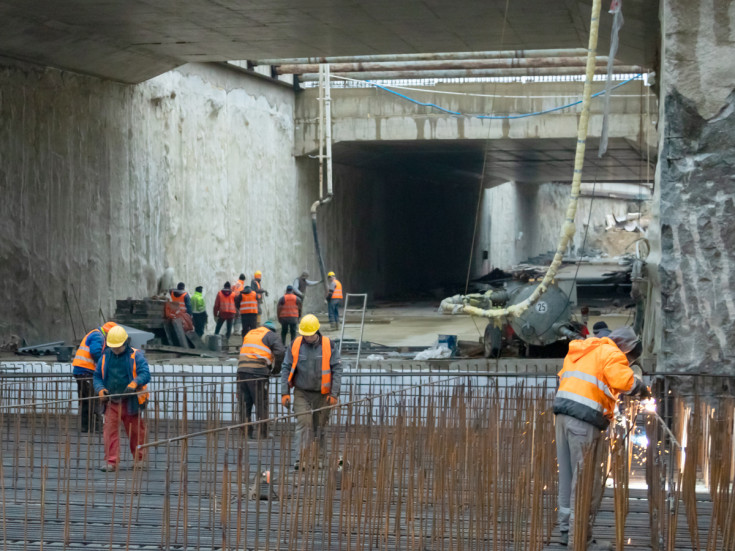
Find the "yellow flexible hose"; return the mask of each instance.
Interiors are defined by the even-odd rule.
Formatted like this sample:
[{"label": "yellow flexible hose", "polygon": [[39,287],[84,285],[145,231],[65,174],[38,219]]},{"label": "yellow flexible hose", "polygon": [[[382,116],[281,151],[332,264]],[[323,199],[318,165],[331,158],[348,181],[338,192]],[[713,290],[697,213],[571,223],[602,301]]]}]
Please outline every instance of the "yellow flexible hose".
[{"label": "yellow flexible hose", "polygon": [[569,201],[564,222],[560,231],[559,240],[554,258],[543,279],[530,296],[520,303],[501,309],[483,309],[467,305],[462,308],[463,313],[475,316],[494,318],[506,316],[520,316],[545,293],[555,277],[562,262],[563,255],[575,232],[575,226],[574,222],[580,190],[588,127],[593,78],[596,65],[596,50],[598,41],[599,19],[601,8],[601,0],[594,0],[592,6],[584,88],[581,114],[578,126],[578,134],[573,177]]}]

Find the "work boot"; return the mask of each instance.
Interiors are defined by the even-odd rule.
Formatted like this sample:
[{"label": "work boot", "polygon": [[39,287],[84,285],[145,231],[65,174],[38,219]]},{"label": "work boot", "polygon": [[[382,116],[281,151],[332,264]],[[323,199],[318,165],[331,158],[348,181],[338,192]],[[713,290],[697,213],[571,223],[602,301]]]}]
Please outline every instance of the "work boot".
[{"label": "work boot", "polygon": [[569,536],[567,531],[564,531],[560,532],[560,544],[564,546],[568,546],[569,540]]},{"label": "work boot", "polygon": [[338,322],[332,322],[331,324],[331,328],[333,331],[337,331],[338,327]]},{"label": "work boot", "polygon": [[592,538],[594,539],[588,539],[587,546],[587,551],[612,551],[613,548],[611,542],[603,540],[599,540]]},{"label": "work boot", "polygon": [[99,469],[101,470],[99,471],[106,472],[115,472],[117,469],[117,465],[113,463],[107,463]]}]

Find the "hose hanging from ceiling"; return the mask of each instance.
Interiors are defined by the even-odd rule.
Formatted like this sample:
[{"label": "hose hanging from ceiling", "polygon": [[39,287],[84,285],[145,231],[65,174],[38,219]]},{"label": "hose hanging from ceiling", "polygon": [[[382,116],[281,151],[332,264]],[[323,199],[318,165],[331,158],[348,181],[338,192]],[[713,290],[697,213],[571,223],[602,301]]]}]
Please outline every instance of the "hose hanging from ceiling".
[{"label": "hose hanging from ceiling", "polygon": [[[520,316],[546,292],[549,286],[553,281],[562,262],[563,255],[575,232],[575,226],[574,222],[580,190],[588,127],[592,85],[596,64],[596,50],[598,41],[599,19],[601,8],[601,0],[594,0],[592,5],[585,80],[583,94],[582,107],[578,127],[578,133],[573,176],[571,191],[564,222],[560,231],[559,240],[554,258],[543,279],[528,298],[518,303],[505,308],[491,309],[483,309],[470,305],[468,300],[459,295],[442,300],[440,311],[447,313],[462,313],[480,317],[495,318],[507,316]],[[460,302],[462,306],[458,308]]]}]

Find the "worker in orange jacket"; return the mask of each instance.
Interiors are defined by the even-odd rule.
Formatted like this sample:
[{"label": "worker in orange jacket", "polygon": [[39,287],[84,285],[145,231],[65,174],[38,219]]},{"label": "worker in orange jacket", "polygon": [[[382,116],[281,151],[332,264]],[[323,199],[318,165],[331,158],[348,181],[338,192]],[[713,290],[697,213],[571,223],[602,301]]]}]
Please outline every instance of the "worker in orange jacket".
[{"label": "worker in orange jacket", "polygon": [[219,291],[216,297],[213,312],[216,320],[215,333],[217,336],[223,324],[226,324],[226,338],[228,341],[232,333],[233,323],[237,311],[235,305],[234,298],[229,281],[224,284],[223,289]]},{"label": "worker in orange jacket", "polygon": [[[557,456],[559,467],[558,513],[562,544],[574,543],[573,537],[575,490],[577,475],[586,449],[600,445],[602,432],[607,429],[613,417],[617,400],[620,394],[637,395],[650,398],[650,391],[640,378],[636,377],[628,364],[640,356],[641,346],[638,338],[630,326],[612,331],[608,337],[571,341],[559,376],[559,387],[553,403],[553,411],[555,415]],[[590,520],[593,516],[602,493],[594,488],[598,495],[593,494]],[[594,548],[591,525],[588,529],[588,548]]]},{"label": "worker in orange jacket", "polygon": [[296,296],[294,287],[288,284],[285,294],[279,300],[277,304],[277,317],[282,328],[281,333],[281,337],[284,344],[286,343],[286,338],[289,333],[291,334],[291,342],[295,341],[297,327],[301,313],[302,303],[301,299]]},{"label": "worker in orange jacket", "polygon": [[296,416],[296,428],[295,433],[297,458],[293,465],[295,469],[299,469],[301,454],[316,440],[321,456],[326,452],[325,428],[329,419],[330,409],[321,409],[330,406],[337,405],[341,386],[342,368],[339,352],[332,340],[321,335],[319,331],[320,325],[316,316],[309,314],[302,318],[299,327],[299,335],[287,349],[281,372],[281,402],[283,407],[288,409],[291,403],[290,390],[294,389],[293,409]]},{"label": "worker in orange jacket", "polygon": [[81,342],[72,361],[73,375],[76,381],[78,393],[81,430],[82,433],[93,432],[98,432],[102,430],[102,417],[98,410],[98,401],[91,399],[95,396],[93,384],[93,377],[97,363],[105,349],[105,340],[109,331],[118,324],[114,322],[108,322],[86,334]]}]

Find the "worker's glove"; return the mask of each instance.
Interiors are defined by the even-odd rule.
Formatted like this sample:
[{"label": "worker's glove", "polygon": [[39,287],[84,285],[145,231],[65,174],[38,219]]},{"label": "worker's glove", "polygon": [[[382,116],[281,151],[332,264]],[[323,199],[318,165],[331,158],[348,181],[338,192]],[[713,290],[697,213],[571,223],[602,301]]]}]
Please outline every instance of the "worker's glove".
[{"label": "worker's glove", "polygon": [[109,391],[106,389],[101,389],[98,394],[100,401],[104,402],[106,401],[108,396],[109,396]]},{"label": "worker's glove", "polygon": [[330,395],[328,395],[326,399],[328,407],[329,406],[336,406],[339,402],[338,398],[334,396]]},{"label": "worker's glove", "polygon": [[137,384],[133,381],[126,387],[123,393],[126,394],[132,394],[136,393],[137,389]]},{"label": "worker's glove", "polygon": [[269,296],[269,295],[268,291],[263,291],[263,293],[265,296]]},{"label": "worker's glove", "polygon": [[283,395],[281,399],[281,403],[284,409],[289,409],[291,403],[291,399],[290,395]]},{"label": "worker's glove", "polygon": [[642,389],[640,390],[638,395],[641,400],[648,399],[652,397],[652,395],[650,387],[643,385]]}]

